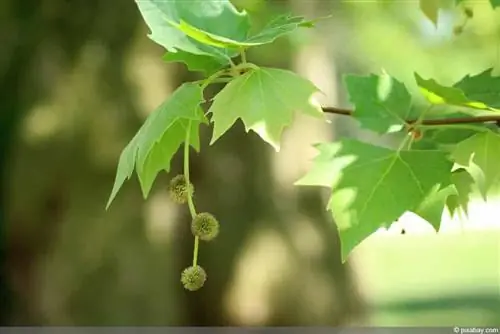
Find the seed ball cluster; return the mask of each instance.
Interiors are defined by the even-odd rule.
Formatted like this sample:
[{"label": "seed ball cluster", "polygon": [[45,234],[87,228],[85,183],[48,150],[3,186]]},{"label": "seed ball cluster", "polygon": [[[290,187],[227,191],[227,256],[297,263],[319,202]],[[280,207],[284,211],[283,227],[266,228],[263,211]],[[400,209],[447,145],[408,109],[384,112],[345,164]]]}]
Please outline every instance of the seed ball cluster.
[{"label": "seed ball cluster", "polygon": [[[185,176],[183,175],[177,175],[170,181],[168,189],[172,200],[177,203],[182,204],[186,203],[188,199],[189,194],[188,193],[188,189]],[[192,195],[194,191],[194,186],[190,182],[190,189]]]},{"label": "seed ball cluster", "polygon": [[217,237],[219,233],[219,223],[215,217],[211,213],[203,212],[205,213],[200,213],[196,215],[192,221],[191,228],[193,235],[198,237],[204,241],[210,241]]},{"label": "seed ball cluster", "polygon": [[207,278],[207,275],[205,271],[202,267],[197,265],[198,266],[191,266],[183,270],[181,277],[181,281],[185,289],[191,291],[195,291],[200,289],[204,284]]}]

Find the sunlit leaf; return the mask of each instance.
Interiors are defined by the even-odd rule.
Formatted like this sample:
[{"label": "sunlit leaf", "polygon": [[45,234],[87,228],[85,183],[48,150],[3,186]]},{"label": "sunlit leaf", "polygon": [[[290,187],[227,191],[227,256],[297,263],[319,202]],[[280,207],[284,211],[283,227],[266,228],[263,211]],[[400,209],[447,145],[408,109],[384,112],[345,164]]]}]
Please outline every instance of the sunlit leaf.
[{"label": "sunlit leaf", "polygon": [[167,1],[161,0],[135,0],[140,11],[151,32],[149,36],[151,39],[171,52],[179,50],[192,54],[209,56],[215,58],[219,61],[226,61],[237,54],[237,50],[231,50],[202,43],[190,37],[186,33],[179,29],[181,22],[210,33],[234,39],[245,39],[250,29],[250,23],[247,13],[238,11],[229,0],[171,0]]},{"label": "sunlit leaf", "polygon": [[473,76],[469,75],[466,76],[454,85],[454,87],[461,90],[468,99],[481,102],[492,108],[500,109],[500,76],[492,76],[493,69],[491,68]]},{"label": "sunlit leaf", "polygon": [[456,193],[448,197],[447,202],[447,206],[451,215],[452,215],[459,209],[467,215],[468,215],[468,205],[473,188],[474,181],[471,175],[463,168],[460,168],[452,172],[452,182],[455,188]]},{"label": "sunlit leaf", "polygon": [[460,166],[467,170],[475,181],[482,195],[486,198],[487,193],[494,183],[498,181],[500,177],[500,135],[492,131],[488,131],[477,134],[457,144],[451,156],[454,161]]},{"label": "sunlit leaf", "polygon": [[406,120],[417,118],[416,109],[411,108],[412,99],[404,84],[385,73],[379,76],[373,75],[367,76],[347,75],[345,78],[346,87],[348,91],[350,99],[355,108],[353,117],[359,121],[362,127],[382,134],[392,132],[400,131],[404,126]]},{"label": "sunlit leaf", "polygon": [[[334,143],[317,145],[320,155],[314,160],[314,168],[303,178],[295,183],[299,185],[327,185],[333,189],[328,206],[332,213],[340,234],[343,262],[356,246],[380,227],[387,227],[407,211],[417,211],[428,196],[432,195],[432,191],[447,188],[451,183],[451,174],[452,162],[447,159],[446,153],[439,151],[396,151],[349,139]],[[436,220],[432,218],[434,225]]]},{"label": "sunlit leaf", "polygon": [[221,48],[243,48],[271,43],[279,37],[292,32],[300,27],[312,27],[315,21],[307,21],[302,17],[286,15],[280,15],[273,19],[259,32],[251,36],[245,36],[241,38],[228,37],[227,35],[216,34],[184,21],[174,24],[178,29],[182,31],[187,35],[201,43]]},{"label": "sunlit leaf", "polygon": [[461,89],[454,87],[443,86],[433,79],[424,79],[416,73],[415,74],[416,81],[422,93],[431,104],[445,104],[486,110],[492,108],[480,101],[472,100],[466,97],[464,93]]},{"label": "sunlit leaf", "polygon": [[325,118],[321,107],[312,100],[312,95],[319,91],[311,82],[289,71],[271,68],[259,68],[248,72],[232,81],[217,94],[209,110],[212,115],[211,121],[215,124],[211,142],[212,144],[219,138],[239,119],[243,120],[247,133],[250,129],[255,132],[265,141],[279,152],[281,135],[285,127],[292,123],[295,112],[301,112],[317,118]]},{"label": "sunlit leaf", "polygon": [[423,201],[414,212],[415,213],[427,221],[432,225],[436,232],[440,230],[441,223],[444,210],[445,210],[446,204],[450,196],[457,195],[457,191],[453,185],[451,185],[441,190],[439,185],[436,185],[431,192]]}]

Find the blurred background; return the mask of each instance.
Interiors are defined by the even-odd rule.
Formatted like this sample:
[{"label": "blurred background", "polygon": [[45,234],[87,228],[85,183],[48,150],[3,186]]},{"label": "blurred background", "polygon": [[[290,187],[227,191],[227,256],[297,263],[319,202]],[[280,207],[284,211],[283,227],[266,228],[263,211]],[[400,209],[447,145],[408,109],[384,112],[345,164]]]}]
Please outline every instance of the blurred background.
[{"label": "blurred background", "polygon": [[[111,190],[119,154],[151,111],[184,81],[199,78],[180,64],[164,64],[161,59],[164,50],[147,38],[147,30],[134,1],[78,0],[1,0],[0,5],[0,193],[1,255],[3,263],[0,285],[0,315],[3,325],[334,325],[407,326],[430,325],[494,326],[500,324],[500,204],[493,196],[487,204],[478,199],[471,204],[469,217],[444,217],[444,229],[439,235],[415,215],[408,214],[388,231],[377,232],[356,249],[344,266],[340,261],[338,236],[331,217],[325,210],[328,194],[321,189],[295,187],[291,184],[308,170],[316,153],[311,144],[351,135],[367,140],[383,140],[359,130],[355,121],[332,115],[330,124],[300,117],[284,135],[281,153],[276,153],[253,133],[246,135],[240,123],[213,146],[209,146],[210,128],[203,129],[201,153],[192,157],[192,179],[195,185],[197,209],[214,213],[221,222],[221,233],[215,242],[201,245],[199,261],[209,274],[204,288],[193,294],[182,289],[180,271],[191,264],[193,243],[187,210],[172,203],[165,188],[169,179],[181,171],[181,154],[176,155],[170,175],[160,175],[148,200],[143,201],[136,177],[127,182],[108,212],[104,208]],[[253,63],[294,70],[315,83],[324,92],[323,105],[349,106],[341,78],[346,73],[380,73],[382,69],[404,82],[417,95],[413,72],[450,84],[465,75],[500,66],[500,10],[493,11],[488,1],[465,2],[475,13],[460,35],[453,35],[453,27],[464,22],[463,8],[445,0],[437,30],[420,12],[417,1],[237,0],[232,3],[249,11],[257,25],[280,13],[291,12],[311,18],[333,15],[315,29],[302,31],[249,52]]]}]

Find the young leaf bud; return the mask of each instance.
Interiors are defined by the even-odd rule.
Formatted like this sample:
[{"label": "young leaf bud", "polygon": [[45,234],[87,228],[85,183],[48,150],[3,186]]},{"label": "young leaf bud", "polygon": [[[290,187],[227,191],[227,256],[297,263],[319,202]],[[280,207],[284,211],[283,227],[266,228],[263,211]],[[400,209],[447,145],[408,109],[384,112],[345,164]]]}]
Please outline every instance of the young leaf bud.
[{"label": "young leaf bud", "polygon": [[200,289],[204,284],[207,278],[207,275],[205,271],[202,267],[197,265],[198,266],[191,266],[184,269],[181,275],[181,281],[185,289],[191,291],[195,291]]},{"label": "young leaf bud", "polygon": [[214,239],[218,235],[219,231],[219,223],[215,217],[212,214],[204,212],[206,213],[200,213],[196,215],[192,221],[191,228],[193,235],[198,237],[204,241],[210,241]]},{"label": "young leaf bud", "polygon": [[[170,195],[171,199],[175,202],[181,204],[186,203],[188,196],[188,189],[184,175],[177,175],[171,180],[168,188]],[[191,195],[194,191],[194,188],[192,184],[190,184]]]}]

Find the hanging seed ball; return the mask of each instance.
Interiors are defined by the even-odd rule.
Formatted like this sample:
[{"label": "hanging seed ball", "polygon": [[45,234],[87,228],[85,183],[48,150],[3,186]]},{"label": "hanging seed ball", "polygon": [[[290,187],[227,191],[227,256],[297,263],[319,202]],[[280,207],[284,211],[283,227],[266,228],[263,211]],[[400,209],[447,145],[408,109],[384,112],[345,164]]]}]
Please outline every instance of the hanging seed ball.
[{"label": "hanging seed ball", "polygon": [[198,290],[202,288],[207,278],[207,275],[205,271],[202,267],[197,265],[198,266],[191,266],[184,269],[181,275],[181,281],[185,289],[190,291],[194,291]]},{"label": "hanging seed ball", "polygon": [[453,29],[454,36],[455,35],[459,35],[463,33],[463,26],[459,25],[457,27],[456,25]]},{"label": "hanging seed ball", "polygon": [[191,228],[193,235],[198,237],[204,241],[210,241],[217,237],[219,233],[219,223],[215,217],[212,214],[204,212],[205,213],[200,213],[196,215],[192,221]]},{"label": "hanging seed ball", "polygon": [[[182,204],[186,203],[188,198],[188,189],[184,175],[177,175],[170,181],[168,189],[172,200],[177,203]],[[191,195],[194,191],[194,188],[192,184],[190,184]]]},{"label": "hanging seed ball", "polygon": [[473,10],[471,8],[467,7],[465,8],[464,9],[464,14],[467,16],[465,17],[472,18],[473,18]]}]

